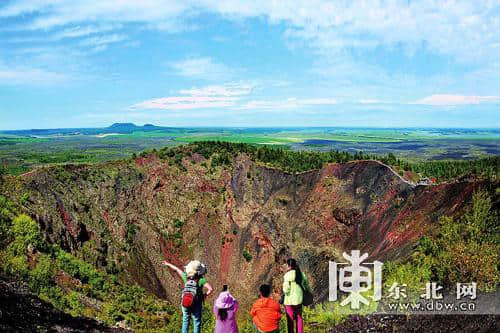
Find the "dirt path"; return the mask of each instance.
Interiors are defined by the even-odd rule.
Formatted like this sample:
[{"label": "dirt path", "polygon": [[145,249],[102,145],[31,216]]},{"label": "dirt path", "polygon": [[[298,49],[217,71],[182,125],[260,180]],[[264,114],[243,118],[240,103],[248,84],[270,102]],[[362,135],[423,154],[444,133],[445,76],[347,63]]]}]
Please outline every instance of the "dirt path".
[{"label": "dirt path", "polygon": [[33,175],[37,172],[38,168],[37,170],[36,168],[28,172],[24,173],[18,176],[21,177],[27,177]]},{"label": "dirt path", "polygon": [[[383,166],[387,168],[396,176],[403,182],[413,187],[417,186],[417,184],[409,181],[405,179],[396,171],[390,166],[383,163],[379,161],[375,160],[369,160],[375,162],[378,164]],[[427,186],[427,184],[423,184],[421,185]]]}]

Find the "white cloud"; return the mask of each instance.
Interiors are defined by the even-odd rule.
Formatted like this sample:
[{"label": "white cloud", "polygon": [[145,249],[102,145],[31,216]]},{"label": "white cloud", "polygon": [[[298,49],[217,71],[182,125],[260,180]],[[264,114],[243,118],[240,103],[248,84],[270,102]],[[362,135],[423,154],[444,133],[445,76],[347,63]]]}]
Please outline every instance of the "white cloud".
[{"label": "white cloud", "polygon": [[272,80],[268,83],[272,86],[275,87],[288,87],[294,84],[290,81],[286,80]]},{"label": "white cloud", "polygon": [[0,85],[39,85],[54,84],[62,82],[68,80],[67,76],[63,74],[44,70],[36,68],[6,68],[0,67]]},{"label": "white cloud", "polygon": [[77,1],[69,0],[17,0],[19,1],[9,3],[0,9],[0,17],[12,17],[27,14],[37,13],[38,15],[30,22],[22,26],[23,29],[51,29],[55,27],[86,22],[95,22],[104,23],[109,22],[136,23],[157,23],[173,21],[182,14],[189,8],[189,4],[181,1],[169,0],[146,0],[142,1],[130,0],[122,0],[118,1],[102,0]]},{"label": "white cloud", "polygon": [[244,2],[233,0],[214,1],[210,0],[177,1],[173,0],[147,0],[143,1],[129,0],[114,1],[106,0],[77,1],[69,0],[19,0],[0,7],[0,17],[10,17],[36,13],[33,20],[22,25],[22,29],[49,29],[60,26],[93,22],[106,23],[142,23],[152,28],[165,29],[175,31],[178,25],[182,25],[200,13],[213,13],[229,20],[236,20],[257,17],[265,17],[271,24],[286,23],[288,27],[287,35],[307,43],[328,54],[351,48],[361,49],[374,48],[381,45],[392,46],[401,44],[409,50],[424,46],[437,54],[453,55],[462,58],[495,58],[500,49],[500,21],[498,14],[500,3],[496,0],[469,1],[461,0],[436,1],[430,0],[414,1],[402,0],[380,1],[358,1],[346,0],[332,1],[310,0],[279,1],[259,0]]},{"label": "white cloud", "polygon": [[234,109],[244,110],[249,109],[283,109],[303,107],[307,106],[330,105],[339,103],[333,98],[303,98],[305,99],[290,98],[283,100],[247,100],[248,96],[252,93],[253,85],[245,83],[233,83],[224,85],[216,85],[180,90],[180,96],[173,96],[157,98],[148,100],[132,105],[130,109],[147,109],[176,110],[213,108],[226,108],[230,107]]},{"label": "white cloud", "polygon": [[121,34],[110,34],[112,35],[107,35],[88,38],[81,41],[80,44],[82,46],[92,46],[97,47],[106,45],[123,41],[128,39],[129,38],[125,35]]},{"label": "white cloud", "polygon": [[280,101],[258,100],[252,100],[240,106],[239,109],[279,109],[294,108],[298,106],[296,100],[296,99],[291,98],[284,100]]},{"label": "white cloud", "polygon": [[225,65],[220,63],[215,62],[212,58],[208,57],[200,57],[196,58],[188,58],[178,61],[173,62],[169,62],[167,65],[174,70],[176,75],[187,77],[193,77],[217,80],[228,78],[234,71]]},{"label": "white cloud", "polygon": [[310,99],[305,99],[299,100],[299,103],[303,105],[327,105],[336,104],[338,103],[336,99],[332,98],[314,98]]},{"label": "white cloud", "polygon": [[286,109],[303,107],[312,106],[325,105],[329,105],[338,104],[337,100],[330,98],[313,98],[307,99],[287,98],[289,99],[275,101],[267,100],[252,100],[238,107],[238,109]]},{"label": "white cloud", "polygon": [[153,109],[168,110],[182,110],[193,109],[216,108],[222,108],[234,106],[241,96],[250,94],[252,86],[244,84],[235,83],[220,86],[214,85],[205,87],[188,89],[179,91],[182,96],[174,96],[151,99],[135,104],[130,107],[133,109],[145,109],[149,110]]},{"label": "white cloud", "polygon": [[[416,50],[430,56],[443,57],[451,68],[455,62],[464,62],[475,66],[464,66],[482,78],[484,82],[498,82],[500,68],[492,66],[497,61],[500,51],[500,35],[499,0],[487,0],[477,1],[455,0],[438,1],[430,0],[413,1],[403,0],[373,1],[340,0],[336,1],[308,0],[275,1],[263,0],[248,1],[224,0],[142,0],[91,0],[85,1],[63,0],[18,0],[0,3],[0,17],[9,18],[18,17],[20,23],[16,27],[8,26],[19,30],[40,30],[59,38],[86,38],[80,43],[93,44],[90,50],[97,51],[105,49],[109,43],[127,43],[131,40],[126,38],[106,41],[105,37],[96,35],[105,31],[114,36],[125,36],[120,32],[132,24],[134,29],[140,28],[153,29],[175,33],[184,30],[198,20],[199,15],[213,15],[220,19],[239,22],[246,19],[261,18],[268,23],[285,27],[285,36],[291,47],[296,45],[303,46],[316,51],[317,57],[312,61],[318,68],[314,75],[326,77],[330,84],[337,84],[336,88],[351,85],[363,90],[366,95],[385,87],[398,89],[397,94],[423,86],[429,81],[416,77],[391,75],[378,65],[368,65],[359,61],[361,52],[376,49],[382,52],[402,48],[411,56]],[[178,75],[190,78],[225,81],[235,80],[240,71],[206,57],[184,59],[167,65]],[[459,75],[445,73],[444,84],[450,87],[456,82],[477,82],[463,73]],[[332,65],[347,63],[353,70]],[[362,77],[362,86],[352,78]]]},{"label": "white cloud", "polygon": [[411,104],[418,104],[436,106],[448,106],[469,105],[485,103],[500,103],[500,96],[484,96],[462,95],[440,94],[435,94],[437,95],[432,95],[419,100]]},{"label": "white cloud", "polygon": [[47,9],[50,6],[56,5],[62,1],[51,0],[47,0],[29,1],[24,0],[26,1],[10,2],[5,7],[0,10],[0,17],[11,17],[20,15],[25,14],[29,14],[35,12],[40,12]]},{"label": "white cloud", "polygon": [[380,104],[384,102],[377,99],[362,99],[358,101],[360,102],[358,103],[363,104]]},{"label": "white cloud", "polygon": [[288,36],[304,41],[329,55],[351,48],[360,49],[374,48],[381,45],[392,46],[402,45],[410,50],[423,46],[435,53],[453,55],[463,58],[480,57],[494,57],[498,52],[496,45],[500,40],[500,36],[494,32],[500,29],[498,14],[499,2],[494,0],[476,1],[448,0],[444,2],[428,0],[418,1],[399,0],[385,1],[355,1],[349,0],[329,1],[311,0],[278,2],[264,0],[243,4],[237,1],[216,1],[203,1],[209,9],[230,17],[248,17],[261,16],[266,17],[272,23],[287,22],[289,28],[287,32]]},{"label": "white cloud", "polygon": [[58,40],[66,38],[77,38],[113,30],[119,29],[123,25],[117,24],[106,24],[102,25],[98,25],[78,26],[70,27],[57,32],[51,37],[51,40]]},{"label": "white cloud", "polygon": [[177,96],[173,97],[166,97],[153,99],[138,103],[132,106],[132,109],[145,109],[150,110],[154,109],[167,110],[185,110],[190,109],[213,108],[217,108],[233,106],[236,99],[233,97],[202,96],[201,96]]},{"label": "white cloud", "polygon": [[182,94],[197,96],[226,96],[224,97],[233,96],[237,96],[246,95],[250,94],[253,88],[253,85],[247,84],[229,84],[225,85],[213,85],[200,88],[193,88],[179,91]]},{"label": "white cloud", "polygon": [[409,104],[401,101],[392,100],[388,100],[374,99],[368,98],[366,99],[361,99],[356,102],[359,104],[376,104],[380,105],[383,104]]}]

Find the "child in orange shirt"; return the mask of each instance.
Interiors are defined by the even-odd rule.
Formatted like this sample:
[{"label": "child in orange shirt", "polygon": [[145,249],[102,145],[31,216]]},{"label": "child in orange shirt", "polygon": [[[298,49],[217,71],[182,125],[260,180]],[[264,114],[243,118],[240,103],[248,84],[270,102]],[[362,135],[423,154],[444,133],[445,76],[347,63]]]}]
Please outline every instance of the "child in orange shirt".
[{"label": "child in orange shirt", "polygon": [[259,289],[260,293],[260,297],[253,305],[251,311],[251,315],[253,320],[254,325],[258,333],[279,333],[279,324],[281,317],[281,308],[279,303],[273,299],[269,297],[271,293],[271,287],[266,284],[262,284]]}]

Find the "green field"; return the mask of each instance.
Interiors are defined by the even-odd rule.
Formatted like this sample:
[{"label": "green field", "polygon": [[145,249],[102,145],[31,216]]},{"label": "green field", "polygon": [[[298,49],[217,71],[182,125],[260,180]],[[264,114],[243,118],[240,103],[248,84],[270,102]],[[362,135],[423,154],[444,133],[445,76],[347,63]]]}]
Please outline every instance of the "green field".
[{"label": "green field", "polygon": [[182,136],[176,137],[176,141],[180,142],[187,143],[198,141],[221,141],[237,143],[239,142],[244,143],[257,144],[284,145],[292,143],[303,142],[303,140],[298,138],[282,137],[275,135],[264,135],[242,134],[237,134],[229,133],[224,135],[218,134],[208,134],[194,135]]},{"label": "green field", "polygon": [[328,151],[346,151],[353,153],[360,151],[371,154],[381,155],[390,153],[411,160],[440,160],[473,159],[500,154],[500,129],[450,129],[344,128],[184,128],[160,127],[152,125],[138,126],[131,124],[115,124],[106,128],[86,128],[39,130],[0,131],[0,170],[12,174],[24,173],[40,165],[64,163],[90,163],[125,158],[145,150],[160,149],[166,146],[175,146],[196,141],[218,141],[279,146],[289,150]]}]

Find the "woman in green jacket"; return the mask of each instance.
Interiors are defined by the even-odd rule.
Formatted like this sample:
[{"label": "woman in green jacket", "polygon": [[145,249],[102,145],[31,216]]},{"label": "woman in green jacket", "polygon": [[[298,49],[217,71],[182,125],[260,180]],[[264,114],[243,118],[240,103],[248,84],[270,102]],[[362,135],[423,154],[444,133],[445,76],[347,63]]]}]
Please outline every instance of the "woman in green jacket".
[{"label": "woman in green jacket", "polygon": [[284,276],[283,288],[284,296],[284,303],[286,312],[288,333],[294,333],[294,327],[296,327],[296,333],[303,333],[302,305],[303,299],[303,289],[310,291],[310,287],[307,278],[304,273],[302,273],[295,259],[288,259],[286,262],[286,269],[287,271]]}]

